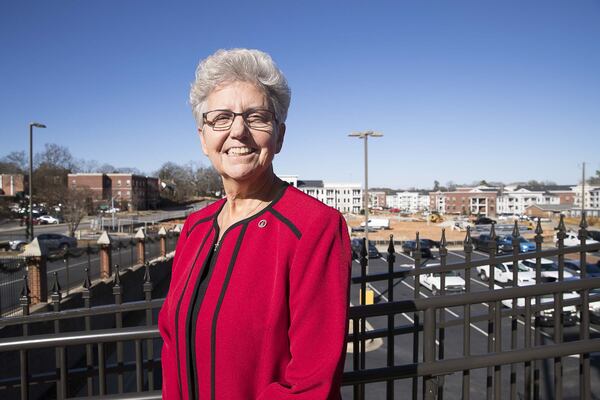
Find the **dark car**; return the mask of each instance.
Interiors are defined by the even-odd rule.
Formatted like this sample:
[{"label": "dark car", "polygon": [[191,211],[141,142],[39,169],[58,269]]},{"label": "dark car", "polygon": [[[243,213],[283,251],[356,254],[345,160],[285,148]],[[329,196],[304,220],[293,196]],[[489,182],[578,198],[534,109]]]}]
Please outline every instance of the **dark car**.
[{"label": "dark car", "polygon": [[474,223],[476,225],[486,225],[495,224],[496,222],[496,221],[490,218],[481,216],[476,219]]},{"label": "dark car", "polygon": [[422,238],[424,239],[420,239],[422,243],[425,242],[429,245],[430,248],[440,248],[440,241],[436,241],[431,239]]},{"label": "dark car", "polygon": [[600,242],[600,231],[594,230],[589,230],[588,233],[589,238],[590,238],[599,242]]},{"label": "dark car", "polygon": [[[352,256],[353,259],[358,259],[361,255],[363,244],[363,239],[355,238],[351,240]],[[375,246],[373,241],[368,241],[368,258],[380,258],[381,255]]]},{"label": "dark car", "polygon": [[[503,251],[499,248],[499,244],[497,238],[493,240],[490,235],[486,234],[482,234],[472,238],[473,246],[477,250],[489,251],[490,247],[494,247],[494,242],[495,244],[496,252],[500,252]],[[512,244],[509,250],[512,251]],[[503,250],[506,251],[508,250]]]},{"label": "dark car", "polygon": [[[402,251],[403,253],[412,257],[416,254],[416,250],[417,244],[413,239],[409,241],[405,241],[402,245]],[[429,242],[425,240],[420,240],[421,257],[426,258],[433,258],[433,256]]]},{"label": "dark car", "polygon": [[[579,260],[575,260],[565,259],[564,264],[565,270],[570,271],[574,276],[579,276],[581,271],[581,265]],[[598,264],[594,264],[588,263],[586,266],[586,277],[600,277],[600,267]]]},{"label": "dark car", "polygon": [[[66,250],[70,248],[77,248],[77,239],[67,236],[60,234],[41,234],[36,237],[40,246],[44,247],[47,251],[62,250]],[[11,250],[23,251],[28,242],[24,240],[15,240],[10,242],[9,241]]]}]

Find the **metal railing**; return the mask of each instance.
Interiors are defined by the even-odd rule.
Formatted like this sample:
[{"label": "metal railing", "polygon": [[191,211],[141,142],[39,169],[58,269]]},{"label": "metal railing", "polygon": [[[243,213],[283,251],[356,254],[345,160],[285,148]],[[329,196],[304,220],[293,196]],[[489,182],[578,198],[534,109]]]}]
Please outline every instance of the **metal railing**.
[{"label": "metal railing", "polygon": [[[600,287],[600,277],[589,277],[583,267],[579,279],[564,279],[565,254],[577,254],[581,265],[586,265],[588,252],[599,252],[600,243],[586,244],[586,222],[584,216],[579,229],[580,246],[564,247],[565,228],[562,219],[557,229],[558,247],[542,249],[543,234],[539,220],[535,234],[536,252],[520,253],[516,244],[519,237],[518,225],[513,230],[513,253],[499,256],[492,242],[484,258],[475,259],[470,231],[465,233],[463,262],[449,264],[447,244],[444,231],[440,240],[439,265],[424,266],[419,251],[415,251],[414,268],[397,266],[393,237],[389,243],[386,259],[387,272],[366,274],[367,253],[364,245],[360,259],[360,274],[352,277],[352,285],[360,287],[360,305],[352,306],[349,313],[351,332],[348,337],[350,364],[343,377],[343,385],[352,388],[353,399],[378,398],[397,398],[428,399],[458,398],[517,399],[564,398],[564,381],[576,379],[579,393],[568,393],[583,399],[592,399],[590,354],[600,350],[600,337],[590,337],[589,307],[591,302],[600,301],[600,295],[589,292]],[[160,398],[160,363],[159,354],[160,340],[155,320],[163,299],[152,299],[151,267],[147,266],[143,284],[144,300],[122,303],[123,291],[118,270],[114,274],[112,293],[114,305],[91,307],[89,278],[84,285],[82,308],[60,311],[61,290],[56,281],[52,293],[53,312],[30,315],[26,285],[21,298],[22,316],[0,319],[0,332],[10,328],[17,333],[0,341],[0,352],[3,358],[12,353],[13,364],[19,366],[20,375],[0,375],[0,394],[19,394],[21,399],[33,398],[36,390],[60,399],[75,396],[126,398]],[[513,268],[512,282],[504,287],[496,285],[494,265],[502,263],[517,265],[520,260],[536,259],[536,285],[519,286],[518,268]],[[465,291],[458,294],[446,293],[445,279],[454,270],[464,275]],[[554,282],[543,282],[542,257],[557,257],[558,279]],[[580,315],[576,334],[564,339],[566,311],[570,307],[577,307]],[[435,295],[427,296],[420,289],[424,274],[440,273],[440,286]],[[490,265],[487,286],[482,292],[473,289],[474,268]],[[376,366],[370,356],[368,344],[377,339],[382,340],[385,364]],[[366,305],[368,285],[387,284],[386,297],[378,295],[378,304]],[[47,351],[52,367],[34,371],[29,367],[34,353]],[[395,292],[397,284],[414,280],[412,295],[400,297]],[[412,355],[410,360],[398,360],[401,348],[396,344],[401,340],[409,344]],[[566,376],[566,357],[576,355],[579,366],[574,374]],[[473,332],[483,331],[488,338],[480,347],[474,339]],[[375,397],[366,388],[372,384],[383,384],[385,388]],[[552,366],[552,374],[544,376],[542,363],[548,359]],[[82,321],[83,328],[66,330],[69,321]],[[463,313],[455,318],[446,318],[446,311],[454,309]],[[410,316],[411,324],[399,323],[398,315]],[[368,329],[367,320],[382,322],[379,327]],[[549,318],[552,335],[540,325]],[[460,384],[449,385],[449,379],[457,377]],[[552,296],[552,302],[543,301],[544,296]],[[566,296],[575,290],[580,296]],[[487,311],[480,311],[481,304],[486,304]],[[105,319],[94,325],[95,318]],[[52,332],[46,331],[51,322]],[[495,237],[493,225],[490,234]]]}]

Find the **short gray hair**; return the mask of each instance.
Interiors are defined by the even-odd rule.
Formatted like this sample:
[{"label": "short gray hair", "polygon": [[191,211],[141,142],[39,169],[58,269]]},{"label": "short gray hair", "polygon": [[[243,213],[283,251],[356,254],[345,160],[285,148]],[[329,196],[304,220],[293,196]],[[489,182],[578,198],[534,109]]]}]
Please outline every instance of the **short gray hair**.
[{"label": "short gray hair", "polygon": [[266,95],[279,123],[283,123],[286,119],[291,97],[291,91],[285,77],[268,54],[259,50],[249,49],[235,49],[227,50],[221,49],[200,62],[196,70],[195,79],[191,86],[190,95],[190,103],[198,127],[202,127],[203,123],[202,115],[206,110],[206,102],[208,97],[215,88],[221,84],[227,82],[243,81],[257,85]]}]

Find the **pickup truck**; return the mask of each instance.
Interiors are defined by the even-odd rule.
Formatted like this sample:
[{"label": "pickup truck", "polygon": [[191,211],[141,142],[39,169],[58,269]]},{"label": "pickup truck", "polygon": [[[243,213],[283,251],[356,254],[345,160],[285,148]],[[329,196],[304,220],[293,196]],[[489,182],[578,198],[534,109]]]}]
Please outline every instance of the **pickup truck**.
[{"label": "pickup truck", "polygon": [[[512,282],[513,276],[513,263],[499,263],[494,266],[494,281],[502,283],[507,283]],[[535,272],[519,263],[517,266],[518,270],[517,276],[519,285],[524,282],[535,282]],[[488,281],[490,274],[489,269],[489,265],[484,265],[482,266],[477,266],[476,268],[479,276],[482,281]]]},{"label": "pickup truck", "polygon": [[[571,231],[566,233],[566,236],[564,240],[564,245],[567,246],[576,246],[581,244],[577,233]],[[599,242],[595,240],[590,238],[586,239],[586,244],[596,244]],[[557,248],[558,246],[558,239],[556,235],[555,236],[555,241]]]},{"label": "pickup truck", "polygon": [[[368,220],[368,228],[371,229],[371,228],[378,229],[390,229],[390,223],[389,219],[376,218],[372,218]],[[361,227],[365,228],[365,222],[361,222]]]},{"label": "pickup truck", "polygon": [[[457,272],[453,271],[449,271],[445,273],[445,292],[456,292],[465,290],[465,281]],[[441,273],[432,273],[428,274],[421,275],[420,283],[431,291],[433,295],[438,294],[441,287]]]}]

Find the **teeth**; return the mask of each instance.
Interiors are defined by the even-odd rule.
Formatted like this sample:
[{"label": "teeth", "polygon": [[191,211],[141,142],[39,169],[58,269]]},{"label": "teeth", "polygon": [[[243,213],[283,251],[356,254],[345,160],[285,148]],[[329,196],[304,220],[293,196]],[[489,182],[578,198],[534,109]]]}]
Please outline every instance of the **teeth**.
[{"label": "teeth", "polygon": [[228,154],[235,155],[243,155],[250,154],[253,150],[249,148],[245,147],[237,147],[233,148],[230,148],[227,152]]}]

